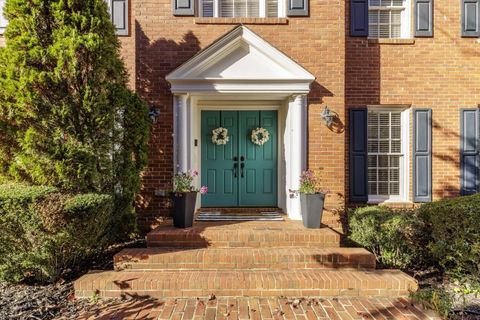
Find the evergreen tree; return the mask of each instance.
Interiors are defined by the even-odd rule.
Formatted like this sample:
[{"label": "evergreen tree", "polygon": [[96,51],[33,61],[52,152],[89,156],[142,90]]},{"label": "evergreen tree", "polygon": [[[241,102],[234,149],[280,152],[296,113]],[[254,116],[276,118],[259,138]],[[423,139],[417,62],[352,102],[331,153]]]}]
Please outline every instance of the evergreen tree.
[{"label": "evergreen tree", "polygon": [[119,43],[104,0],[7,0],[4,13],[9,22],[5,32],[6,45],[0,52],[0,174],[3,180],[21,180],[32,184],[54,186],[70,192],[98,192],[114,194],[119,218],[129,220],[122,223],[129,226],[132,219],[134,197],[140,187],[140,173],[146,163],[146,149],[149,131],[149,122],[147,106],[127,88],[127,75],[119,53]]}]

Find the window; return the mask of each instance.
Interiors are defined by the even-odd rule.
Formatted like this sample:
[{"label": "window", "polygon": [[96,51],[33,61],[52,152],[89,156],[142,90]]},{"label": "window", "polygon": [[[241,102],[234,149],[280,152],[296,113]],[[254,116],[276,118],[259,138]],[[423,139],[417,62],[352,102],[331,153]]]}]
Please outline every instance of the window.
[{"label": "window", "polygon": [[408,139],[406,126],[408,122],[408,116],[403,115],[405,112],[401,110],[369,110],[368,115],[368,185],[369,201],[377,202],[389,200],[398,201],[402,201],[406,200],[406,185],[404,176],[406,172],[406,140]]},{"label": "window", "polygon": [[8,23],[7,21],[3,15],[3,10],[6,0],[0,0],[0,34],[3,34]]},{"label": "window", "polygon": [[202,17],[284,17],[281,1],[277,0],[200,0],[200,12]]},{"label": "window", "polygon": [[408,0],[369,0],[369,38],[409,38],[409,11],[410,13]]}]

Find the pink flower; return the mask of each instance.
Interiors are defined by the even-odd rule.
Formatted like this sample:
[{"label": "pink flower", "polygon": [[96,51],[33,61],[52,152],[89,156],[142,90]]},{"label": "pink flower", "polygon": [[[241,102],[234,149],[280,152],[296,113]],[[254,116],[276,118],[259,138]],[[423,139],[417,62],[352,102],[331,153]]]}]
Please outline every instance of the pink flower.
[{"label": "pink flower", "polygon": [[191,170],[191,176],[196,177],[197,177],[199,173],[198,172],[197,170]]},{"label": "pink flower", "polygon": [[206,186],[202,186],[200,189],[200,194],[207,194],[208,192],[208,187]]}]

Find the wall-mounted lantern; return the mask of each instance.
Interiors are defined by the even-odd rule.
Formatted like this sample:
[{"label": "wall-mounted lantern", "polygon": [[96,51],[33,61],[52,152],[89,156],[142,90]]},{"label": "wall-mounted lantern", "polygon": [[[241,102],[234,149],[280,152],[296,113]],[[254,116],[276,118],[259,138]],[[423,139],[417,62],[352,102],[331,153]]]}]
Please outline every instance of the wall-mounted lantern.
[{"label": "wall-mounted lantern", "polygon": [[331,110],[327,107],[329,106],[325,106],[325,107],[321,114],[322,119],[326,126],[329,127],[333,124],[335,113],[331,112]]},{"label": "wall-mounted lantern", "polygon": [[160,114],[160,110],[157,108],[153,106],[151,106],[149,112],[149,116],[152,123],[156,123],[158,118]]}]

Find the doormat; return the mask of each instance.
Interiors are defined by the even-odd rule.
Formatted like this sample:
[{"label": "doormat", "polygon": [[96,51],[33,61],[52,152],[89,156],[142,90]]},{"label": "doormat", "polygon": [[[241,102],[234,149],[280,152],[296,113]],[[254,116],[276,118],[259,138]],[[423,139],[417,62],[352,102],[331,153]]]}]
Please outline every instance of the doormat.
[{"label": "doormat", "polygon": [[283,214],[275,212],[270,212],[250,213],[246,212],[242,213],[223,213],[219,211],[212,211],[208,212],[204,211],[199,213],[196,217],[196,221],[285,221]]}]

